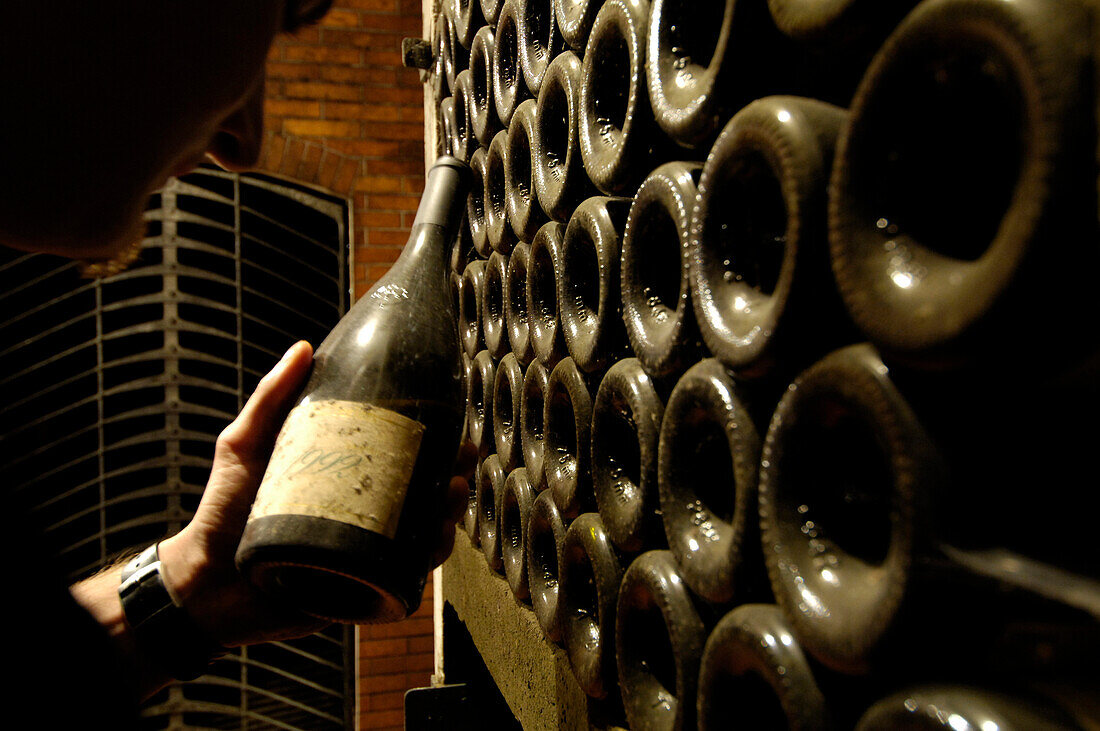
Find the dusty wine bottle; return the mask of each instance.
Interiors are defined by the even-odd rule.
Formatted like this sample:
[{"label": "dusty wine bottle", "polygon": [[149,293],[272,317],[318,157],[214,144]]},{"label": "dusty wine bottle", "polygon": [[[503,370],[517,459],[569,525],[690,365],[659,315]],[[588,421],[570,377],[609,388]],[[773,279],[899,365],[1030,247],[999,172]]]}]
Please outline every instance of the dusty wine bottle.
[{"label": "dusty wine bottle", "polygon": [[505,320],[512,351],[521,365],[525,367],[535,358],[531,343],[527,307],[527,277],[529,245],[521,240],[509,256],[505,282]]},{"label": "dusty wine bottle", "polygon": [[534,360],[527,367],[525,372],[521,402],[520,433],[524,462],[530,481],[537,490],[545,489],[545,478],[544,461],[545,449],[543,428],[544,424],[544,406],[546,386],[549,378],[549,371],[540,361]]},{"label": "dusty wine bottle", "polygon": [[480,0],[480,4],[482,11],[482,15],[487,23],[495,26],[498,20],[503,4],[503,0]]},{"label": "dusty wine bottle", "polygon": [[916,0],[780,0],[768,0],[768,8],[778,30],[792,41],[801,93],[845,107],[849,105],[854,91],[874,54],[905,15],[917,4]]},{"label": "dusty wine bottle", "polygon": [[565,225],[552,220],[541,227],[532,242],[529,251],[527,282],[527,308],[531,345],[537,358],[550,369],[568,353],[561,330],[557,292],[557,284],[563,264],[561,252]]},{"label": "dusty wine bottle", "polygon": [[657,478],[659,436],[664,409],[663,401],[652,378],[647,375],[636,358],[625,358],[613,364],[602,379],[594,401],[591,431],[591,463],[593,490],[601,518],[612,540],[623,551],[636,553],[645,550],[663,548],[666,544],[658,495]]},{"label": "dusty wine bottle", "polygon": [[493,29],[484,25],[476,34],[471,49],[469,68],[471,79],[471,87],[473,94],[471,98],[471,126],[481,146],[488,147],[501,125],[497,117],[494,95],[492,67],[495,41]]},{"label": "dusty wine bottle", "polygon": [[[1089,551],[1071,537],[1091,534],[1071,511],[1051,509],[1068,503],[1059,494],[1061,462],[1086,447],[1066,443],[1075,437],[1060,435],[1058,448],[1044,447],[1042,429],[1022,429],[1020,425],[1051,423],[1029,409],[1052,400],[1046,392],[1027,393],[1017,376],[980,396],[989,385],[968,372],[943,378],[888,365],[871,345],[859,344],[834,351],[800,374],[787,389],[772,416],[760,460],[759,511],[766,562],[777,604],[784,610],[802,647],[827,667],[845,674],[884,673],[902,663],[907,670],[950,662],[954,672],[976,675],[1044,665],[1044,673],[1075,666],[1096,647],[1100,601]],[[1041,499],[1028,493],[1043,484]],[[1046,455],[1063,451],[1060,461]]]},{"label": "dusty wine bottle", "polygon": [[686,584],[699,596],[714,603],[725,603],[759,597],[760,588],[766,585],[756,516],[758,471],[763,429],[756,429],[745,390],[717,360],[709,357],[693,365],[678,381],[666,405],[660,431],[658,458],[658,487],[665,531],[671,553],[676,557]]},{"label": "dusty wine bottle", "polygon": [[537,98],[534,142],[535,178],[538,201],[544,212],[554,220],[566,222],[577,204],[595,191],[585,173],[579,143],[579,94],[581,62],[573,51],[565,51],[551,62]]},{"label": "dusty wine bottle", "polygon": [[442,528],[442,485],[447,481],[458,448],[463,416],[462,355],[448,283],[448,246],[459,220],[468,180],[468,168],[455,158],[443,157],[431,167],[407,246],[389,272],[353,307],[316,350],[311,377],[280,432],[236,554],[238,569],[253,585],[308,614],[348,624],[399,620],[419,607],[435,541]]},{"label": "dusty wine bottle", "polygon": [[671,144],[658,128],[650,108],[645,69],[645,45],[649,8],[648,0],[608,0],[599,11],[591,30],[582,65],[580,96],[579,140],[584,168],[595,187],[608,195],[632,195],[647,173],[663,161],[673,157]]},{"label": "dusty wine bottle", "polygon": [[615,641],[620,693],[630,728],[665,729],[695,729],[695,703],[699,666],[708,631],[709,619],[700,615],[701,607],[682,579],[675,559],[667,551],[651,550],[634,559],[624,573],[617,600]]},{"label": "dusty wine bottle", "polygon": [[502,573],[503,569],[500,547],[498,526],[499,506],[505,480],[505,474],[497,454],[492,454],[483,460],[477,478],[477,494],[479,542],[486,562],[493,571]]},{"label": "dusty wine bottle", "polygon": [[[478,480],[474,479],[469,481],[468,485],[467,504],[467,508],[463,516],[462,526],[468,537],[472,546],[476,547],[480,547],[480,529],[478,523],[479,515],[479,511],[477,503],[477,492]],[[475,476],[481,473],[482,465],[479,460],[475,470]]]},{"label": "dusty wine bottle", "polygon": [[735,718],[747,729],[790,729],[800,731],[828,731],[839,726],[833,724],[825,696],[816,681],[811,663],[793,638],[793,633],[779,608],[770,604],[744,604],[727,613],[711,632],[704,647],[700,668],[697,702],[699,731],[713,731],[727,727],[731,718]]},{"label": "dusty wine bottle", "polygon": [[829,197],[830,243],[836,283],[855,322],[886,358],[938,369],[976,362],[994,367],[1015,357],[1022,333],[1041,333],[1045,352],[1036,364],[1044,367],[1097,349],[1095,334],[1077,325],[1092,318],[1097,304],[1089,277],[1097,265],[1094,248],[1075,244],[1088,238],[1096,226],[1095,156],[1082,151],[1095,147],[1094,101],[1078,80],[1091,77],[1088,9],[1081,2],[936,2],[922,3],[906,17],[875,56],[858,89],[834,161]]},{"label": "dusty wine bottle", "polygon": [[510,472],[522,465],[523,458],[521,446],[520,431],[522,396],[524,373],[513,353],[507,352],[500,361],[495,372],[493,403],[493,430],[496,452],[506,473]]},{"label": "dusty wine bottle", "polygon": [[614,649],[615,612],[623,570],[620,559],[597,513],[589,512],[580,515],[571,523],[565,534],[560,568],[559,609],[563,645],[569,658],[573,673],[582,690],[592,698],[605,698],[616,691],[617,677]]},{"label": "dusty wine bottle", "polygon": [[826,215],[826,187],[834,142],[846,119],[844,110],[816,100],[789,96],[774,96],[756,100],[735,114],[711,149],[701,174],[687,253],[695,318],[708,349],[741,377],[757,378],[782,372],[781,379],[787,381],[825,353],[857,338],[836,288],[828,253]]},{"label": "dusty wine bottle", "polygon": [[471,170],[471,187],[467,203],[467,215],[473,247],[477,254],[483,259],[487,259],[493,251],[488,235],[488,223],[485,203],[486,195],[486,164],[487,152],[486,148],[476,147],[469,156],[469,162]]},{"label": "dusty wine bottle", "polygon": [[440,101],[437,122],[437,136],[436,145],[437,155],[453,155],[454,147],[454,140],[457,136],[456,122],[454,108],[454,99],[451,95]]},{"label": "dusty wine bottle", "polygon": [[472,83],[469,70],[465,69],[457,75],[453,88],[452,97],[454,101],[455,137],[452,141],[451,146],[453,155],[462,161],[472,163],[472,156],[478,147],[477,139],[473,132],[471,123]]},{"label": "dusty wine bottle", "polygon": [[493,436],[493,401],[496,364],[487,350],[481,350],[473,360],[467,386],[467,412],[469,441],[477,447],[482,460],[494,452],[495,444]]},{"label": "dusty wine bottle", "polygon": [[491,140],[485,158],[485,175],[484,180],[485,192],[486,232],[491,249],[504,255],[509,254],[517,241],[517,237],[508,219],[507,198],[506,171],[509,166],[507,141],[508,133],[501,129]]},{"label": "dusty wine bottle", "polygon": [[453,273],[460,278],[469,262],[476,258],[476,253],[474,248],[469,219],[467,210],[463,215],[451,249],[450,264]]},{"label": "dusty wine bottle", "polygon": [[922,685],[886,697],[871,706],[855,726],[856,731],[890,731],[900,728],[921,731],[945,728],[944,718],[949,719],[950,728],[997,729],[1001,731],[1024,731],[1028,729],[1045,729],[1049,731],[1068,731],[1082,727],[1067,710],[1036,693],[1016,690],[992,690],[960,685]]},{"label": "dusty wine bottle", "polygon": [[461,45],[468,49],[472,46],[473,39],[479,28],[483,26],[485,22],[479,0],[455,0],[453,11],[457,39]]},{"label": "dusty wine bottle", "polygon": [[563,516],[570,520],[595,504],[591,489],[591,475],[589,467],[591,412],[591,388],[571,358],[565,357],[551,371],[544,393],[544,477]]},{"label": "dusty wine bottle", "polygon": [[509,221],[517,237],[522,241],[530,242],[547,218],[537,199],[535,176],[535,165],[533,142],[537,102],[533,99],[527,99],[520,104],[513,115],[507,134],[506,203]]},{"label": "dusty wine bottle", "polygon": [[484,270],[484,279],[482,299],[482,329],[485,346],[494,361],[499,361],[510,349],[506,331],[504,301],[506,296],[504,291],[507,263],[507,257],[495,250],[489,258]]},{"label": "dusty wine bottle", "polygon": [[518,467],[510,472],[505,480],[498,517],[498,537],[505,576],[516,600],[524,601],[529,599],[529,595],[526,549],[526,536],[528,520],[537,494],[528,480],[525,467]]},{"label": "dusty wine bottle", "polygon": [[688,270],[684,253],[690,238],[690,215],[697,193],[696,186],[702,167],[695,163],[678,161],[663,164],[651,172],[636,194],[629,212],[621,246],[620,283],[624,322],[633,351],[647,372],[654,376],[670,376],[683,371],[695,360],[702,349],[692,308]]},{"label": "dusty wine bottle", "polygon": [[498,118],[503,126],[508,128],[514,113],[520,104],[531,96],[523,79],[519,61],[519,29],[513,0],[505,0],[495,28],[495,39],[492,72],[493,77],[494,101]]},{"label": "dusty wine bottle", "polygon": [[603,0],[551,0],[555,19],[564,41],[576,52],[583,53],[586,46],[590,30],[603,3]]},{"label": "dusty wine bottle", "polygon": [[446,50],[444,36],[446,29],[446,21],[443,8],[434,16],[432,28],[432,36],[431,40],[433,52],[433,58],[431,67],[429,71],[430,77],[429,82],[433,100],[437,104],[450,95],[452,91],[446,73],[444,54]]},{"label": "dusty wine bottle", "polygon": [[561,642],[561,631],[559,607],[559,569],[566,528],[566,524],[549,490],[545,490],[536,497],[528,519],[526,539],[526,554],[528,570],[528,584],[533,611],[546,638],[553,642]]},{"label": "dusty wine bottle", "polygon": [[567,350],[579,368],[587,372],[601,371],[627,353],[627,340],[622,318],[620,284],[621,238],[632,199],[594,196],[582,202],[574,211],[566,227],[562,245],[562,268],[559,284],[559,320]]},{"label": "dusty wine bottle", "polygon": [[520,66],[526,83],[533,96],[538,96],[541,84],[553,59],[563,51],[565,44],[558,30],[553,8],[548,0],[514,0],[516,16],[520,36],[519,47],[519,56]]},{"label": "dusty wine bottle", "polygon": [[469,67],[470,57],[469,50],[460,43],[456,26],[453,7],[447,4],[443,14],[444,19],[442,43],[443,68],[449,88],[454,91],[458,75]]},{"label": "dusty wine bottle", "polygon": [[717,2],[697,3],[680,0],[655,0],[651,3],[647,39],[647,85],[655,119],[667,135],[685,147],[705,150],[732,113],[753,99],[773,93],[781,86],[791,83],[789,43],[777,30],[763,0],[721,0]]},{"label": "dusty wine bottle", "polygon": [[473,359],[484,346],[482,323],[481,324],[484,296],[484,273],[486,265],[485,260],[476,259],[468,263],[459,284],[459,295],[458,324],[461,343],[467,356]]}]

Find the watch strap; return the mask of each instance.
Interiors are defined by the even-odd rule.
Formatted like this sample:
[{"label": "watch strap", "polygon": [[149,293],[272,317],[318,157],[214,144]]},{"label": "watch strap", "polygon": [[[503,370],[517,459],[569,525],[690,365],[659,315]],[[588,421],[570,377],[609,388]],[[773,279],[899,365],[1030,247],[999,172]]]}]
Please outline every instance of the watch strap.
[{"label": "watch strap", "polygon": [[199,677],[214,659],[225,654],[227,650],[213,642],[198,628],[165,583],[158,551],[159,544],[153,544],[129,562],[123,567],[118,591],[125,616],[133,632],[139,651],[177,680],[189,680]]}]

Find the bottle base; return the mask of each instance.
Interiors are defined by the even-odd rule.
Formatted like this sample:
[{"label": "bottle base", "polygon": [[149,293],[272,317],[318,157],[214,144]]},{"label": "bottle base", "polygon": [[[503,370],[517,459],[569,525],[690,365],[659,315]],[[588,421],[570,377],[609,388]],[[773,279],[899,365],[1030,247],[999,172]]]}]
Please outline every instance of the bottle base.
[{"label": "bottle base", "polygon": [[248,521],[235,559],[239,570],[256,587],[280,601],[312,616],[344,624],[386,623],[403,619],[419,607],[425,579],[407,560],[400,560],[396,545],[392,540],[348,524],[321,518],[292,515],[274,515]]}]

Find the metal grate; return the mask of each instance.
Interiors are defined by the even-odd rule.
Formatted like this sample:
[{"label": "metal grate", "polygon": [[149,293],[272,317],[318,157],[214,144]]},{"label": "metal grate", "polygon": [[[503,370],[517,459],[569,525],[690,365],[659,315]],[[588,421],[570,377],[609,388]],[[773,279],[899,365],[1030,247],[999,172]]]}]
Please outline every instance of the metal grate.
[{"label": "metal grate", "polygon": [[[0,250],[0,463],[12,499],[28,508],[74,581],[126,552],[178,531],[193,514],[207,480],[217,434],[233,419],[260,379],[297,338],[318,344],[349,306],[349,210],[347,201],[270,176],[234,174],[207,168],[170,183],[151,200],[146,215],[149,232],[139,261],[124,273],[98,281],[82,280],[74,264],[55,257]],[[171,686],[150,701],[143,714],[148,728],[315,729],[347,727],[350,716],[351,634],[338,627],[312,637],[242,649],[217,662],[199,681]]]}]

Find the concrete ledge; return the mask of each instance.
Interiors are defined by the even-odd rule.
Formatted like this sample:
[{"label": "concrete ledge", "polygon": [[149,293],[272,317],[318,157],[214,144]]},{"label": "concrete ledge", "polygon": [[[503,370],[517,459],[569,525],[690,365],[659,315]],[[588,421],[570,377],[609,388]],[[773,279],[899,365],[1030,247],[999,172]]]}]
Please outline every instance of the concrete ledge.
[{"label": "concrete ledge", "polygon": [[516,600],[504,578],[490,570],[481,551],[472,546],[462,529],[456,531],[455,550],[442,568],[442,589],[444,600],[450,603],[468,630],[488,669],[513,713],[526,731],[569,729],[587,729],[604,725],[589,720],[589,700],[575,680],[567,656],[561,648],[546,640],[531,609]]}]

